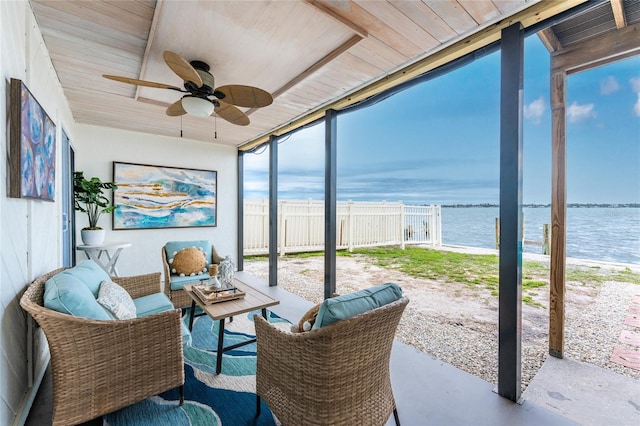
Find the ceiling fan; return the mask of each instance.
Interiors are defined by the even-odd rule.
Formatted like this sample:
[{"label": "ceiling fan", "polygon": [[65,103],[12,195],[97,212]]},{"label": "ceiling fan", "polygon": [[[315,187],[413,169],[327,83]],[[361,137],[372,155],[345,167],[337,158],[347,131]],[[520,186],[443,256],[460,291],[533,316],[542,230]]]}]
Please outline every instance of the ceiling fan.
[{"label": "ceiling fan", "polygon": [[142,86],[174,90],[186,94],[167,108],[166,114],[170,116],[180,116],[186,114],[190,114],[204,117],[209,116],[215,111],[216,115],[236,125],[245,126],[250,123],[248,116],[235,106],[254,108],[269,106],[274,100],[271,94],[257,87],[241,85],[226,85],[215,88],[213,75],[209,72],[210,66],[206,63],[198,60],[188,61],[178,54],[170,51],[165,51],[162,56],[169,68],[184,80],[184,89],[172,85],[111,75],[103,75],[103,77],[120,82]]}]

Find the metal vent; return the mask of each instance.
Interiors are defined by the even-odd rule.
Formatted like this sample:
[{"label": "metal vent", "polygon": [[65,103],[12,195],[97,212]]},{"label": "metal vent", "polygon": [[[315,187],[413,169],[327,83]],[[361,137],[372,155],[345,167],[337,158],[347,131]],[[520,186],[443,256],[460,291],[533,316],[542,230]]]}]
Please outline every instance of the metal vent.
[{"label": "metal vent", "polygon": [[616,29],[613,13],[609,1],[596,6],[578,15],[572,17],[554,26],[553,29],[562,46],[566,47]]},{"label": "metal vent", "polygon": [[632,25],[640,22],[640,0],[625,0],[624,3],[624,8],[627,24],[628,25]]}]

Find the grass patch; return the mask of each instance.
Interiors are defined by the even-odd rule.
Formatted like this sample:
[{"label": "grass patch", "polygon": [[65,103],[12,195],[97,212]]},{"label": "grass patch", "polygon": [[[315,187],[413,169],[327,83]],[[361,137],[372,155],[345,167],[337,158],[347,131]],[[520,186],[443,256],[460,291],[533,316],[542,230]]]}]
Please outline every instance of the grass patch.
[{"label": "grass patch", "polygon": [[[425,278],[445,282],[455,282],[473,285],[481,285],[493,290],[492,283],[497,290],[499,259],[497,255],[482,255],[458,253],[424,248],[409,247],[404,250],[397,247],[374,247],[354,250],[354,254],[360,254],[372,257],[377,266],[398,270],[417,278]],[[640,284],[640,275],[629,268],[621,270],[611,270],[599,267],[570,267],[566,269],[566,281],[576,281],[584,283],[602,283],[606,281],[616,281]],[[523,289],[539,288],[548,285],[550,272],[549,266],[543,263],[527,261],[523,263]]]},{"label": "grass patch", "polygon": [[[285,255],[285,257],[290,258],[299,258],[303,259],[305,258],[320,257],[324,257],[324,251],[318,252],[312,252],[290,253]],[[255,261],[268,260],[269,256],[267,254],[263,255],[250,255],[244,256],[244,260],[249,261]],[[353,254],[347,251],[349,250],[336,250],[336,256],[350,257]]]},{"label": "grass patch", "polygon": [[533,299],[532,297],[528,295],[524,295],[523,297],[522,295],[522,302],[531,306],[543,308],[545,308],[546,307],[542,304],[534,300]]},{"label": "grass patch", "polygon": [[374,263],[378,266],[391,269],[395,269],[414,277],[446,282],[456,282],[475,285],[483,283],[497,283],[498,277],[498,257],[494,255],[469,255],[460,253],[419,248],[409,247],[404,250],[394,247],[376,247],[374,248],[365,248],[354,250],[354,254],[366,255],[374,259]]},{"label": "grass patch", "polygon": [[540,280],[536,281],[529,280],[525,281],[523,279],[522,285],[522,289],[524,290],[536,288],[546,286],[548,283],[548,281],[544,281]]},{"label": "grass patch", "polygon": [[303,253],[299,253],[295,254],[295,257],[305,259],[303,258],[322,257],[324,256],[324,252],[301,252]]},{"label": "grass patch", "polygon": [[[447,283],[460,283],[472,287],[485,288],[498,295],[498,278],[499,259],[497,255],[488,255],[468,254],[424,248],[408,247],[404,250],[394,246],[381,247],[363,248],[355,249],[352,254],[346,250],[337,250],[337,256],[365,255],[369,257],[375,265],[383,268],[401,271],[415,278],[422,278]],[[640,275],[629,268],[621,270],[611,270],[597,266],[589,267],[572,267],[568,266],[566,270],[566,280],[580,282],[584,284],[598,284],[607,281],[616,281],[640,284]],[[543,263],[524,261],[522,273],[523,290],[544,287],[549,283],[550,267]],[[304,258],[324,256],[324,252],[310,252],[304,253],[287,254],[287,258]],[[246,256],[245,260],[263,260],[269,256]]]},{"label": "grass patch", "polygon": [[602,283],[606,281],[614,281],[631,283],[636,284],[640,284],[640,274],[634,272],[627,268],[623,270],[606,270],[601,268],[597,269],[592,268],[586,269],[568,269],[566,272],[566,281],[576,281],[584,284],[589,283]]}]

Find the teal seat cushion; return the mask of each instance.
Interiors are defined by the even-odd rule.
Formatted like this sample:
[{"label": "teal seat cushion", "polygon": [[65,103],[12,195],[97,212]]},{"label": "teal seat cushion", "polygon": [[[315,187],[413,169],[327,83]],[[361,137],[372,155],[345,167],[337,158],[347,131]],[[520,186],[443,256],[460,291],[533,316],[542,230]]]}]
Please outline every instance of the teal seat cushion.
[{"label": "teal seat cushion", "polygon": [[[143,317],[175,309],[171,301],[166,296],[164,293],[156,293],[145,296],[139,298],[133,299],[138,317]],[[183,344],[191,345],[191,334],[185,323],[181,321],[181,331],[183,342]]]},{"label": "teal seat cushion", "polygon": [[134,305],[135,303],[137,317],[142,317],[170,310],[175,309],[172,303],[164,293],[156,293],[133,299]]},{"label": "teal seat cushion", "polygon": [[321,327],[329,325],[338,321],[347,319],[395,301],[402,297],[402,290],[396,283],[387,283],[382,285],[366,289],[336,297],[327,299],[321,304],[314,324],[312,329],[317,329]]},{"label": "teal seat cushion", "polygon": [[61,272],[60,274],[73,276],[78,279],[83,283],[84,283],[94,296],[94,300],[98,297],[99,289],[102,281],[109,281],[111,280],[108,274],[97,264],[94,261],[87,259],[81,261],[74,267]]},{"label": "teal seat cushion", "polygon": [[212,243],[207,240],[194,240],[190,241],[170,241],[165,244],[165,249],[167,257],[167,260],[171,259],[176,253],[185,248],[194,247],[202,249],[206,259],[207,265],[212,262]]},{"label": "teal seat cushion", "polygon": [[87,285],[74,275],[62,272],[55,275],[46,281],[44,295],[44,306],[55,311],[72,315],[78,317],[102,320],[110,320],[111,318],[98,302]]},{"label": "teal seat cushion", "polygon": [[170,280],[170,288],[172,291],[181,290],[185,284],[197,284],[202,280],[206,280],[210,278],[209,273],[202,273],[204,274],[193,276],[185,276],[171,275]]}]

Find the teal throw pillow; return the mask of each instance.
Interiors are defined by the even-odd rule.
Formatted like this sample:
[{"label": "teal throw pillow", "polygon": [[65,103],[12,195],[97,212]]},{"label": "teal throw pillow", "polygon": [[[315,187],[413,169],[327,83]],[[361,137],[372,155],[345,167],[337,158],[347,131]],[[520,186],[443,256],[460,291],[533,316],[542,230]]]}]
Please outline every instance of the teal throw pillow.
[{"label": "teal throw pillow", "polygon": [[352,293],[332,298],[326,299],[321,305],[315,322],[312,329],[317,329],[321,327],[329,325],[338,321],[347,319],[395,301],[402,297],[402,290],[396,283],[387,283],[382,285],[362,290]]},{"label": "teal throw pillow", "polygon": [[87,259],[81,261],[74,267],[61,272],[61,274],[70,275],[78,279],[87,286],[92,293],[95,299],[97,298],[100,286],[103,281],[109,281],[110,279],[109,275],[97,264],[94,261]]},{"label": "teal throw pillow", "polygon": [[102,306],[113,319],[121,320],[132,319],[136,318],[136,306],[133,300],[126,290],[114,282],[108,281],[103,281],[100,286],[97,302]]},{"label": "teal throw pillow", "polygon": [[72,315],[76,317],[87,318],[102,320],[110,320],[111,318],[97,301],[88,287],[75,276],[63,273],[58,273],[45,282],[44,301],[44,306],[55,311]]}]

